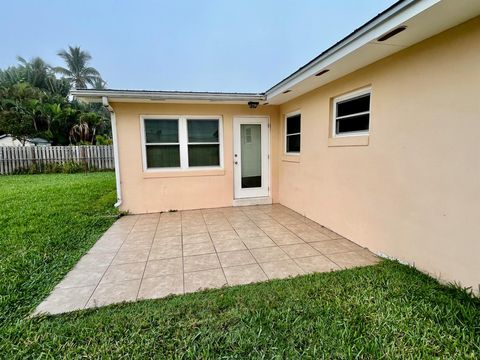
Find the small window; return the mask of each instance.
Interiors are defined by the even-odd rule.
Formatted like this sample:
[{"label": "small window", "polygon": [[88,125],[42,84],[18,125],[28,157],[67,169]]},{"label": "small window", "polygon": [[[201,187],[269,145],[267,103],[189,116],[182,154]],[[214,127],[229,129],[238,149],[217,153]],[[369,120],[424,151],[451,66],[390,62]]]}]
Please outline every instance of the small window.
[{"label": "small window", "polygon": [[334,108],[333,115],[333,136],[347,136],[366,135],[369,133],[370,117],[370,102],[371,92],[369,88],[340,97],[334,99],[333,104]]},{"label": "small window", "polygon": [[145,134],[146,156],[146,163],[148,168],[176,168],[180,167],[180,147],[179,140],[178,119],[145,119]]},{"label": "small window", "polygon": [[220,166],[220,153],[219,130],[219,119],[203,119],[199,120],[195,119],[187,119],[188,135],[188,162],[190,167],[207,166]]},{"label": "small window", "polygon": [[301,130],[301,114],[295,114],[287,115],[285,121],[285,152],[288,154],[300,154]]}]

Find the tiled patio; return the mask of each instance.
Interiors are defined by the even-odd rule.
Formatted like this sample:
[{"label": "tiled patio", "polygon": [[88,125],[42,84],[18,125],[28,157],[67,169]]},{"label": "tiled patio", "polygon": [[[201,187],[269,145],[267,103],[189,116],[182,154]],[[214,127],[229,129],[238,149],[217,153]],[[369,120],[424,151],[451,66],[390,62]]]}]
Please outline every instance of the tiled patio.
[{"label": "tiled patio", "polygon": [[35,313],[48,313],[53,314],[121,302],[165,297],[170,294],[183,294],[207,288],[216,288],[228,285],[237,285],[279,278],[284,278],[314,272],[321,272],[373,264],[378,260],[373,254],[330,230],[281,205],[263,205],[246,207],[224,208],[125,216],[116,222],[55,288],[48,298],[38,306]]}]

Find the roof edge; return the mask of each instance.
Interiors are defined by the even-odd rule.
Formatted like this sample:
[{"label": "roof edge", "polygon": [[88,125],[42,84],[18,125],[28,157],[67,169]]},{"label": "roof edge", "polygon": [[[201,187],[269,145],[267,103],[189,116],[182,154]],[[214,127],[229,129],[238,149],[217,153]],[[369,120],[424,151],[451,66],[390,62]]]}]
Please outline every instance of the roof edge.
[{"label": "roof edge", "polygon": [[352,42],[366,34],[373,29],[397,14],[409,7],[413,4],[421,2],[423,0],[399,0],[352,32],[342,39],[325,50],[317,56],[299,68],[294,72],[264,92],[267,97],[277,90],[283,87],[300,76],[307,71],[314,67],[319,63],[326,59]]},{"label": "roof edge", "polygon": [[164,100],[178,100],[207,101],[263,101],[267,97],[262,93],[237,93],[215,92],[193,92],[171,91],[158,91],[136,90],[118,90],[108,89],[104,90],[88,89],[76,89],[70,91],[70,95],[77,97],[92,98],[113,97],[133,100],[137,99]]}]

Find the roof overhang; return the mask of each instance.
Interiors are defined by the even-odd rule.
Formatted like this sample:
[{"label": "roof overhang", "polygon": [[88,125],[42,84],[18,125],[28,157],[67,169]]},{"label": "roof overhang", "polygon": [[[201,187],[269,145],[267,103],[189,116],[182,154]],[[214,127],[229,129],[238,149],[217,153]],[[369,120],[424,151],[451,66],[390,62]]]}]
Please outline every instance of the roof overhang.
[{"label": "roof overhang", "polygon": [[[206,104],[211,103],[242,104],[257,102],[278,105],[286,102],[384,58],[475,17],[480,15],[480,0],[400,0],[315,58],[264,93],[185,92],[173,91],[117,90],[102,90],[86,89],[72,90],[71,94],[82,101],[93,102],[102,102],[102,98],[107,98],[111,102],[143,102],[194,103]],[[406,29],[384,41],[377,40],[399,27],[406,27]]]},{"label": "roof overhang", "polygon": [[[477,16],[480,14],[480,0],[403,0],[396,3],[336,44],[271,88],[266,93],[268,103],[273,104],[281,104],[375,62]],[[382,36],[402,26],[406,26],[406,30],[401,32],[382,42],[378,41]],[[315,76],[322,71],[327,69],[330,71],[318,76]]]},{"label": "roof overhang", "polygon": [[85,89],[71,90],[72,96],[86,102],[102,102],[102,98],[107,97],[109,102],[152,102],[175,103],[189,103],[208,104],[215,103],[238,104],[245,104],[249,102],[260,102],[264,100],[266,95],[254,93],[231,93],[209,92],[191,92],[169,91],[156,91],[134,90],[105,90]]}]

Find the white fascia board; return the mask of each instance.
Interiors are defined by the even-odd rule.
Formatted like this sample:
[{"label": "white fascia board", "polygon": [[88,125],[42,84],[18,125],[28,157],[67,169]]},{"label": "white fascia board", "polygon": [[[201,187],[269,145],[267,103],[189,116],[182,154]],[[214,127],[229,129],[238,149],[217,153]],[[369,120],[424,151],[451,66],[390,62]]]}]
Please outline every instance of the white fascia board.
[{"label": "white fascia board", "polygon": [[201,101],[218,102],[231,101],[235,102],[262,101],[265,99],[265,95],[261,94],[237,93],[189,92],[148,91],[142,91],[128,90],[124,91],[118,90],[105,90],[84,89],[80,90],[72,90],[70,94],[78,98],[89,99],[98,99],[99,102],[104,97],[112,99],[139,100],[166,101],[170,100],[177,101]]},{"label": "white fascia board", "polygon": [[313,76],[333,63],[362,47],[370,42],[375,40],[384,34],[431,7],[442,0],[410,0],[399,4],[400,8],[394,8],[384,14],[361,30],[347,38],[310,64],[298,70],[284,80],[274,86],[266,92],[267,101],[289,89],[307,78]]}]

